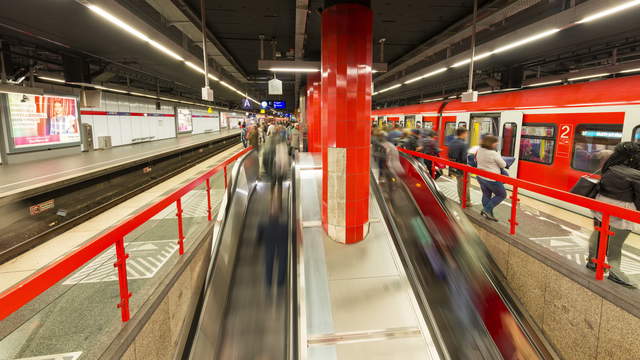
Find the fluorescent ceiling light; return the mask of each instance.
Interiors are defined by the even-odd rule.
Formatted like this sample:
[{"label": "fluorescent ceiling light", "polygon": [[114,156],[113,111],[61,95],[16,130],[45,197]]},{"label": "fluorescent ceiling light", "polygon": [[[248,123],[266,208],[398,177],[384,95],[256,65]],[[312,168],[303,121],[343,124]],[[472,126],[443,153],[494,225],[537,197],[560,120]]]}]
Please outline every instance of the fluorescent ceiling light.
[{"label": "fluorescent ceiling light", "polygon": [[61,83],[65,83],[66,81],[62,79],[48,77],[42,76],[36,76],[40,79],[48,81],[56,82]]},{"label": "fluorescent ceiling light", "polygon": [[593,78],[602,77],[610,75],[610,73],[604,73],[600,74],[590,75],[573,78],[568,79],[568,81],[574,81],[588,79]]},{"label": "fluorescent ceiling light", "polygon": [[86,6],[94,12],[122,29],[144,41],[148,42],[151,40],[147,36],[124,22],[97,6],[90,4]]},{"label": "fluorescent ceiling light", "polygon": [[211,79],[217,81],[220,79],[218,78],[214,75],[210,73],[209,72],[208,77]]},{"label": "fluorescent ceiling light", "polygon": [[167,48],[161,44],[153,40],[148,40],[149,44],[150,44],[157,49],[179,61],[184,61],[184,60],[181,56]]},{"label": "fluorescent ceiling light", "polygon": [[634,1],[629,1],[617,6],[592,14],[577,22],[579,24],[590,22],[622,11],[630,8],[636,6],[640,5],[640,0],[632,0]]},{"label": "fluorescent ceiling light", "polygon": [[392,86],[391,86],[387,88],[381,90],[377,92],[378,94],[397,88],[399,87],[403,84],[397,84]]},{"label": "fluorescent ceiling light", "polygon": [[525,85],[528,87],[532,87],[548,85],[553,84],[562,83],[562,80],[552,80],[554,81],[549,81],[537,83],[532,83],[534,84]]},{"label": "fluorescent ceiling light", "polygon": [[204,70],[200,67],[196,65],[189,61],[185,61],[184,63],[189,67],[196,71],[204,74]]},{"label": "fluorescent ceiling light", "polygon": [[[492,56],[492,52],[488,52],[481,54],[474,57],[474,62],[477,61],[481,60],[490,56],[491,54]],[[458,67],[471,63],[471,58],[470,58],[463,60],[456,63],[451,66],[453,67]]]},{"label": "fluorescent ceiling light", "polygon": [[275,72],[319,72],[320,70],[321,69],[307,68],[271,68],[270,71]]},{"label": "fluorescent ceiling light", "polygon": [[634,68],[636,69],[630,69],[621,71],[618,73],[625,73],[640,72],[640,68]]},{"label": "fluorescent ceiling light", "polygon": [[501,47],[493,51],[492,53],[499,53],[530,43],[552,35],[560,31],[557,27],[532,36],[523,39]]},{"label": "fluorescent ceiling light", "polygon": [[462,61],[460,61],[452,65],[452,67],[458,67],[471,63],[471,58],[469,58]]},{"label": "fluorescent ceiling light", "polygon": [[445,67],[444,67],[431,72],[430,72],[426,74],[409,80],[404,82],[404,84],[409,84],[424,78],[430,77],[443,72],[447,70],[449,68]]},{"label": "fluorescent ceiling light", "polygon": [[445,99],[442,97],[438,98],[422,100],[421,102],[424,103],[440,101],[441,101]]},{"label": "fluorescent ceiling light", "polygon": [[156,96],[142,93],[132,92],[128,92],[132,95],[144,97],[151,98],[155,98],[153,99],[157,98]]}]

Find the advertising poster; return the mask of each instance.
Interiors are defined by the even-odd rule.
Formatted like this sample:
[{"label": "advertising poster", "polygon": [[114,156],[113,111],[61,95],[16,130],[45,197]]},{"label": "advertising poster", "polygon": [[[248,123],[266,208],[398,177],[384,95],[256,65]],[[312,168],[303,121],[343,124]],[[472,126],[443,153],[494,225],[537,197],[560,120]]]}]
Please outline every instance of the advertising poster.
[{"label": "advertising poster", "polygon": [[190,110],[186,109],[178,109],[177,112],[178,112],[177,116],[178,126],[178,132],[191,132],[193,129],[192,114]]},{"label": "advertising poster", "polygon": [[9,114],[9,125],[14,149],[25,149],[42,146],[77,144],[80,140],[80,132],[77,103],[77,98],[54,96],[43,96],[14,93],[7,93]]}]

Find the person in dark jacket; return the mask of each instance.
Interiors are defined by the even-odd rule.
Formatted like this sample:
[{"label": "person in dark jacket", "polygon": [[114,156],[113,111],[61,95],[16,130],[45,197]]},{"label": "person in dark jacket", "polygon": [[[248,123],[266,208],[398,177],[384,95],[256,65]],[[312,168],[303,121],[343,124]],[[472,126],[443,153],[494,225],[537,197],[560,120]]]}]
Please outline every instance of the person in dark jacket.
[{"label": "person in dark jacket", "polygon": [[[632,142],[624,142],[617,145],[613,153],[602,167],[597,200],[633,210],[640,210],[640,145]],[[633,222],[611,216],[610,223],[610,230],[615,233],[608,238],[607,263],[611,266],[609,270],[608,279],[619,284],[629,287],[636,287],[621,270],[621,254],[623,245],[629,234],[633,231],[640,231],[640,226]],[[586,267],[595,271],[596,264],[590,260],[597,257],[599,231],[594,231],[590,238],[589,254]],[[594,212],[594,220],[596,227],[601,225],[602,215],[598,212]]]},{"label": "person in dark jacket", "polygon": [[[435,131],[428,129],[424,133],[421,143],[417,150],[418,151],[424,154],[437,157],[440,155],[440,149],[437,142],[436,135]],[[433,174],[432,169],[432,161],[424,159],[424,165],[428,168],[429,174]],[[441,173],[437,172],[436,173],[435,179],[439,178],[440,174]]]},{"label": "person in dark jacket", "polygon": [[[469,149],[467,142],[468,133],[468,129],[462,127],[458,127],[455,132],[456,136],[448,145],[448,156],[449,160],[466,165],[467,163],[467,156]],[[461,203],[464,190],[463,171],[453,168],[449,168],[450,175],[456,177],[458,194]],[[466,192],[466,196],[467,204],[471,206],[470,187],[467,185]]]}]

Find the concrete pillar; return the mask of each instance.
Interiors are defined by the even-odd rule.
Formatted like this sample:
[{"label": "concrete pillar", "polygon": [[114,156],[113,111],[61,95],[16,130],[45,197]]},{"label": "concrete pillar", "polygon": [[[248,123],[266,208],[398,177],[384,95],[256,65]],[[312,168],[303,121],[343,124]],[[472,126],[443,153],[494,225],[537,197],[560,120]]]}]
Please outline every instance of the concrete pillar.
[{"label": "concrete pillar", "polygon": [[319,73],[313,73],[307,75],[307,110],[308,128],[307,132],[308,140],[308,151],[319,153],[321,152],[321,136],[320,131],[321,116],[320,112],[321,108],[321,82]]},{"label": "concrete pillar", "polygon": [[369,0],[326,0],[322,15],[321,82],[321,131],[323,172],[322,195],[322,216],[323,224],[330,237],[339,242],[346,243],[354,243],[363,239],[368,231],[369,186],[371,113],[372,49],[372,14]]}]

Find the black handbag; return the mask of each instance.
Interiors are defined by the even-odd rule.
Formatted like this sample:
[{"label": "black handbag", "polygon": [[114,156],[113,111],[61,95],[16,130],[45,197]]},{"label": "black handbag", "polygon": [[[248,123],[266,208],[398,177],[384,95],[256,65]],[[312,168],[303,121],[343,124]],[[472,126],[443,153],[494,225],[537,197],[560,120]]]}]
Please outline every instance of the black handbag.
[{"label": "black handbag", "polygon": [[591,177],[593,174],[589,175],[583,175],[576,183],[571,189],[570,192],[579,195],[591,198],[595,198],[599,191],[599,180]]}]

